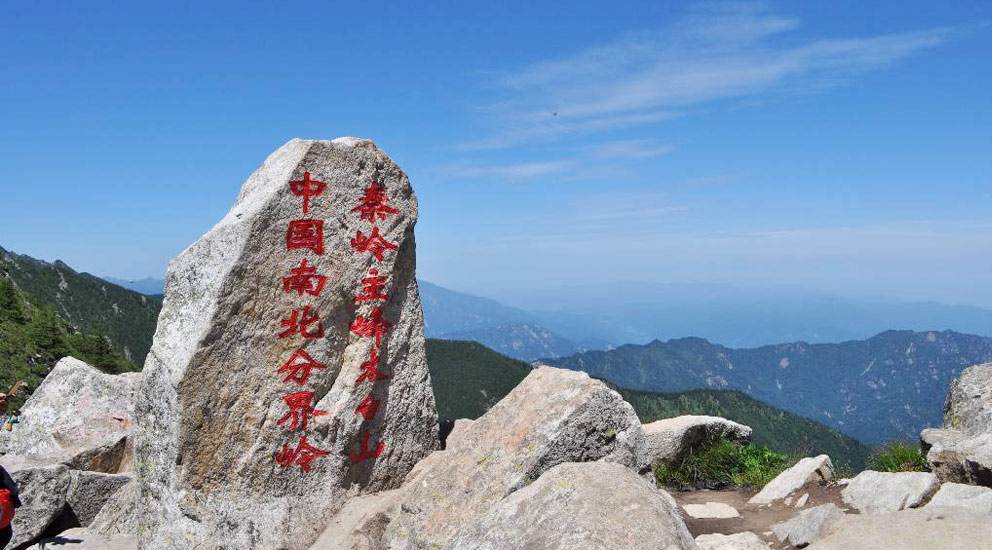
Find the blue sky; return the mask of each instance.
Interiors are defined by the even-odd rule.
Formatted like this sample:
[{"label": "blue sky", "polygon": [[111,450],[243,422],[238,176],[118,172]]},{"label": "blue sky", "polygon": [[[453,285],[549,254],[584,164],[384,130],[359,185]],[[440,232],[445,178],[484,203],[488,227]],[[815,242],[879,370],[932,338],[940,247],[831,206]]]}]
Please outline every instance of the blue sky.
[{"label": "blue sky", "polygon": [[241,183],[267,154],[292,137],[323,138],[352,135],[372,138],[407,170],[420,197],[419,272],[423,278],[454,288],[513,301],[524,290],[633,281],[796,288],[842,295],[992,306],[992,7],[982,2],[663,3],[659,2],[483,3],[332,3],[267,2],[73,3],[2,1],[0,5],[0,246],[49,260],[60,258],[81,270],[127,278],[162,277],[167,261],[212,226],[231,207]]}]

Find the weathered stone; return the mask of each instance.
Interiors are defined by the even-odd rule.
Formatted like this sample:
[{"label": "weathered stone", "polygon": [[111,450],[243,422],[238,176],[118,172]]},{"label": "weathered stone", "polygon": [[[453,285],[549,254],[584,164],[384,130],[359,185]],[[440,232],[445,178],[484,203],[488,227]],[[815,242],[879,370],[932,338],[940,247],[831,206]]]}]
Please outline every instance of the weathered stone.
[{"label": "weathered stone", "polygon": [[809,493],[805,493],[797,499],[794,505],[795,508],[801,508],[805,506],[808,501],[809,497]]},{"label": "weathered stone", "polygon": [[460,529],[447,547],[453,550],[520,550],[541,548],[549,550],[648,549],[666,548],[673,549],[696,548],[672,498],[643,480],[633,471],[621,465],[603,462],[560,464],[545,472],[538,480],[503,499],[484,515]]},{"label": "weathered stone", "polygon": [[992,514],[992,489],[985,487],[954,483],[943,483],[925,507],[960,508],[976,512]]},{"label": "weathered stone", "polygon": [[944,427],[957,430],[968,435],[975,435],[992,433],[992,363],[986,363],[966,368],[950,385],[944,408]]},{"label": "weathered stone", "polygon": [[728,504],[717,502],[707,502],[703,504],[687,504],[682,506],[688,516],[698,519],[723,519],[740,517],[738,510]]},{"label": "weathered stone", "polygon": [[133,537],[120,535],[111,537],[105,537],[86,528],[74,528],[65,531],[57,536],[41,540],[39,544],[31,546],[28,550],[52,550],[56,549],[75,550],[134,550],[138,549],[137,539]]},{"label": "weathered stone", "polygon": [[133,479],[130,475],[118,474],[107,474],[103,473],[72,470],[70,474],[70,481],[66,498],[67,504],[81,526],[85,527],[89,525],[105,505],[119,489]]},{"label": "weathered stone", "polygon": [[18,486],[22,506],[17,509],[12,524],[14,535],[9,548],[15,548],[35,539],[44,532],[63,511],[65,507],[67,491],[70,479],[68,467],[62,464],[41,463],[24,457],[13,455],[0,456],[0,463],[9,473]]},{"label": "weathered stone", "polygon": [[0,439],[0,453],[15,454],[46,462],[61,462],[73,469],[79,469],[115,473],[127,469],[130,465],[128,437],[134,429],[134,408],[135,390],[142,375],[135,373],[108,375],[75,358],[67,357],[60,360],[22,407],[17,428]]},{"label": "weathered stone", "polygon": [[431,544],[443,545],[453,537],[458,529],[484,515],[504,498],[534,482],[548,469],[565,462],[611,461],[634,467],[641,438],[641,425],[632,407],[616,392],[582,372],[543,367],[534,370],[512,391],[484,415],[470,425],[442,451],[435,452],[415,466],[390,507],[360,513],[366,520],[343,528],[347,531],[382,534],[366,546],[352,540],[320,549],[399,547],[404,540],[429,548]]},{"label": "weathered stone", "polygon": [[801,511],[790,519],[772,526],[772,531],[777,539],[781,542],[786,542],[797,547],[804,547],[821,537],[831,523],[841,518],[844,514],[836,505],[829,503]]},{"label": "weathered stone", "polygon": [[840,493],[845,503],[863,513],[876,513],[889,512],[918,507],[937,491],[940,485],[937,475],[926,472],[881,472],[866,470],[857,475]]},{"label": "weathered stone", "polygon": [[644,444],[642,448],[640,466],[642,471],[665,463],[670,464],[682,460],[689,452],[717,439],[723,438],[744,443],[750,441],[752,431],[750,427],[720,417],[708,416],[686,415],[656,421],[643,426],[644,436]]},{"label": "weathered stone", "polygon": [[468,419],[456,419],[452,429],[447,438],[448,445],[462,437],[467,429],[474,423],[474,420]]},{"label": "weathered stone", "polygon": [[701,550],[767,550],[771,547],[756,534],[748,531],[728,535],[715,533],[696,536],[695,541]]},{"label": "weathered stone", "polygon": [[795,465],[780,474],[770,482],[758,493],[747,502],[753,505],[762,505],[771,503],[785,498],[809,483],[816,483],[830,480],[833,475],[833,468],[828,455],[820,455],[816,457],[808,457],[801,460]]},{"label": "weathered stone", "polygon": [[955,482],[992,487],[992,362],[967,368],[951,383],[945,403],[943,429],[925,429],[921,434],[921,443],[933,472],[946,482]]},{"label": "weathered stone", "polygon": [[[330,518],[353,495],[399,486],[409,469],[438,445],[437,417],[425,359],[422,312],[415,275],[414,227],[418,206],[406,174],[370,141],[343,137],[334,141],[292,140],[273,153],[245,183],[234,207],[218,224],[171,262],[166,277],[165,297],[151,351],[146,361],[135,407],[142,422],[135,439],[136,470],[145,509],[138,534],[143,545],[157,549],[220,548],[307,548]],[[381,315],[392,326],[381,340],[378,368],[390,378],[377,384],[357,381],[377,339],[353,334],[348,328],[360,317],[369,318],[374,304],[354,302],[372,268],[387,278]],[[330,454],[316,459],[307,473],[296,463],[284,469],[273,459],[278,450],[295,448],[302,435],[277,424],[287,411],[284,395],[312,390],[314,407],[328,414],[311,418],[305,434],[309,444]],[[352,247],[373,233],[372,224],[353,211],[373,181],[381,185],[395,214],[376,220],[378,235],[399,248],[385,251],[381,261]],[[323,221],[323,251],[288,248],[290,221],[304,218]],[[305,305],[318,314],[325,331],[324,336],[306,340],[298,333],[278,338],[293,313]],[[306,295],[284,289],[281,282],[305,259],[327,285]],[[278,370],[301,348],[327,368],[314,371],[305,384],[294,383]],[[303,212],[305,198],[292,192],[289,183],[307,178],[328,184],[321,195],[310,198],[308,214]],[[353,464],[349,455],[357,451],[363,434],[370,434],[370,448],[381,440],[385,445],[382,456]],[[373,387],[380,404],[373,420],[365,421],[355,410]]]},{"label": "weathered stone", "polygon": [[921,442],[931,469],[942,481],[954,482],[992,487],[992,433],[969,435],[954,429],[925,429],[921,434]]},{"label": "weathered stone", "polygon": [[118,535],[132,535],[138,533],[142,528],[140,524],[144,502],[140,492],[140,485],[133,479],[112,494],[91,522],[88,527],[91,532],[97,533],[107,538],[112,538]]},{"label": "weathered stone", "polygon": [[992,539],[992,525],[987,516],[955,509],[925,507],[878,514],[846,514],[828,526],[826,535],[809,546],[809,550],[873,550],[884,549],[913,550],[954,550],[986,548]]}]

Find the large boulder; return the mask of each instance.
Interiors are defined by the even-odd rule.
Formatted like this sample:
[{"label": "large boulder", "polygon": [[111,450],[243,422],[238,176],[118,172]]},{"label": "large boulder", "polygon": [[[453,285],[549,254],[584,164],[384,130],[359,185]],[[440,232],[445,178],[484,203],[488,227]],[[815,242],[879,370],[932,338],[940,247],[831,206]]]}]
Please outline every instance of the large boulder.
[{"label": "large boulder", "polygon": [[121,488],[132,480],[132,476],[124,474],[111,474],[73,470],[70,473],[70,482],[67,490],[66,499],[69,509],[80,525],[85,527],[90,525],[105,505]]},{"label": "large boulder", "polygon": [[828,526],[826,535],[809,546],[809,550],[872,550],[887,549],[910,550],[954,550],[988,548],[988,542],[992,540],[992,524],[985,515],[954,509],[926,507],[878,514],[846,514]]},{"label": "large boulder", "polygon": [[9,548],[14,548],[34,540],[59,518],[65,508],[67,492],[70,481],[69,468],[62,464],[41,463],[27,458],[14,455],[0,456],[0,463],[9,473],[18,486],[22,506],[17,509],[12,524],[14,535]]},{"label": "large boulder", "polygon": [[411,468],[438,445],[437,416],[425,358],[424,323],[415,274],[414,228],[418,205],[406,174],[370,140],[342,138],[331,141],[293,139],[277,150],[247,179],[233,208],[219,223],[172,261],[167,271],[164,302],[135,406],[142,423],[136,436],[135,457],[143,511],[139,532],[142,545],[158,549],[219,548],[308,548],[334,513],[352,496],[398,486]]},{"label": "large boulder", "polygon": [[921,434],[921,442],[932,470],[944,481],[988,486],[992,488],[992,362],[967,368],[951,385],[945,402],[943,427],[939,429],[925,429]]},{"label": "large boulder", "polygon": [[790,519],[772,526],[772,532],[779,541],[783,543],[787,542],[796,547],[804,547],[816,540],[825,532],[827,527],[844,515],[840,508],[832,503],[828,503],[801,511]]},{"label": "large boulder", "polygon": [[644,480],[631,470],[618,464],[597,462],[561,464],[545,472],[538,480],[503,499],[482,516],[461,528],[447,547],[453,550],[524,550],[537,548],[551,550],[596,550],[606,548],[639,550],[696,548],[673,499]]},{"label": "large boulder", "polygon": [[669,464],[678,462],[695,449],[722,438],[743,443],[750,442],[752,431],[750,427],[719,417],[695,415],[685,415],[652,422],[643,426],[644,440],[641,456],[641,469],[646,470],[662,464]]},{"label": "large boulder", "polygon": [[943,483],[925,507],[959,508],[971,511],[992,514],[992,489],[985,487],[954,483]]},{"label": "large boulder", "polygon": [[940,482],[936,475],[928,472],[882,472],[867,470],[855,476],[841,492],[843,502],[863,513],[877,513],[898,511],[907,508],[915,508],[925,503],[939,488]]},{"label": "large boulder", "polygon": [[784,499],[808,484],[829,481],[833,475],[833,467],[829,457],[825,454],[814,457],[808,457],[801,460],[795,465],[784,471],[763,487],[761,491],[748,500],[748,504],[757,505],[767,505],[778,500]]},{"label": "large boulder", "polygon": [[14,454],[45,462],[61,462],[75,469],[115,473],[130,468],[130,450],[129,437],[135,426],[134,413],[135,390],[142,375],[135,373],[112,375],[106,374],[71,356],[60,360],[22,407],[17,428],[0,439],[0,454]]},{"label": "large boulder", "polygon": [[367,501],[343,511],[348,521],[332,522],[332,527],[339,532],[356,533],[345,541],[327,533],[313,549],[332,550],[358,548],[400,547],[406,542],[426,548],[450,541],[462,527],[485,515],[504,499],[539,479],[544,472],[564,462],[608,461],[634,468],[642,438],[640,423],[632,407],[616,392],[584,373],[542,366],[534,370],[509,394],[475,422],[466,425],[444,451],[435,452],[419,463],[409,475],[401,490],[387,502],[376,504]]}]

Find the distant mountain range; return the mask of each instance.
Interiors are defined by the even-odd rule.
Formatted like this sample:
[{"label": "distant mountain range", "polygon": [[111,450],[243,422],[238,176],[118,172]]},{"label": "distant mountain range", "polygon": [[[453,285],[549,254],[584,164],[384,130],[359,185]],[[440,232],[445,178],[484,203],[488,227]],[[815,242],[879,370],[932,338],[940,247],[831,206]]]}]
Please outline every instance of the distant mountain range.
[{"label": "distant mountain range", "polygon": [[624,387],[639,390],[672,392],[703,388],[739,390],[763,402],[823,423],[867,443],[876,444],[892,438],[915,440],[922,428],[940,424],[943,403],[950,381],[968,366],[992,360],[992,339],[949,331],[936,332],[888,331],[868,339],[834,344],[813,344],[799,342],[744,349],[733,349],[698,338],[684,338],[663,342],[656,340],[646,345],[625,345],[610,351],[591,351],[564,358],[546,360],[550,365],[584,371]]},{"label": "distant mountain range", "polygon": [[[830,455],[835,464],[861,470],[869,451],[868,447],[852,438],[822,424],[781,410],[751,398],[738,391],[714,390],[698,390],[676,393],[660,393],[636,391],[614,386],[634,408],[643,423],[685,414],[704,414],[721,416],[753,427],[755,442],[785,453],[805,456],[823,453]],[[531,365],[499,354],[478,343],[429,339],[427,343],[427,358],[440,419],[449,421],[459,418],[477,418],[511,391],[532,369]]]}]

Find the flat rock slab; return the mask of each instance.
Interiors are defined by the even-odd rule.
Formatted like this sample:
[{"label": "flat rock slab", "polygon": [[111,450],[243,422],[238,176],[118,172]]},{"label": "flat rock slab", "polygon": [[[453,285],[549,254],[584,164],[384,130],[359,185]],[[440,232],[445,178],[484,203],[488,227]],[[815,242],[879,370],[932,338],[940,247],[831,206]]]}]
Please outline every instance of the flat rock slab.
[{"label": "flat rock slab", "polygon": [[923,507],[919,509],[913,509],[877,514],[845,515],[829,527],[826,535],[808,547],[812,550],[953,550],[990,548],[988,543],[992,540],[992,524],[986,515],[952,509]]},{"label": "flat rock slab", "polygon": [[992,489],[985,487],[954,483],[943,483],[925,507],[936,507],[959,508],[975,512],[992,514]]},{"label": "flat rock slab", "polygon": [[678,462],[694,449],[721,438],[742,442],[750,442],[752,431],[750,427],[720,417],[700,415],[685,415],[661,420],[644,425],[644,445],[641,452],[641,471],[663,464]]},{"label": "flat rock slab", "polygon": [[462,528],[451,542],[443,547],[453,550],[589,550],[612,549],[651,550],[660,548],[671,549],[693,549],[696,545],[681,519],[676,503],[669,495],[641,479],[634,471],[618,464],[602,462],[561,464],[547,471],[535,482],[505,498],[484,515]]},{"label": "flat rock slab", "polygon": [[707,502],[703,504],[687,504],[682,506],[686,514],[697,519],[723,519],[741,517],[737,509],[727,504],[718,502]]},{"label": "flat rock slab", "polygon": [[756,534],[752,532],[747,531],[728,535],[726,534],[707,534],[699,535],[694,539],[700,550],[767,550],[771,547]]},{"label": "flat rock slab", "polygon": [[939,480],[935,474],[926,472],[880,472],[867,470],[854,477],[841,493],[845,503],[863,513],[875,513],[892,512],[908,508],[918,507],[937,491],[940,485]]},{"label": "flat rock slab", "polygon": [[807,545],[820,538],[830,524],[841,518],[844,514],[838,507],[831,503],[804,510],[789,520],[772,526],[772,532],[780,542],[787,542],[793,546],[802,547]]},{"label": "flat rock slab", "polygon": [[830,480],[833,475],[833,468],[829,456],[824,455],[802,459],[796,464],[780,474],[770,482],[747,502],[753,505],[766,505],[778,500],[784,499],[807,484]]},{"label": "flat rock slab", "polygon": [[992,487],[992,432],[975,434],[969,434],[956,429],[947,428],[945,429],[924,429],[921,434],[921,442],[927,450],[927,460],[932,471],[938,475],[942,481],[954,482]]}]

